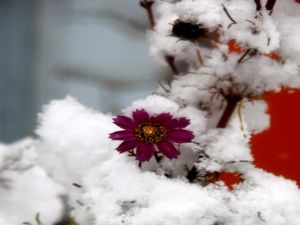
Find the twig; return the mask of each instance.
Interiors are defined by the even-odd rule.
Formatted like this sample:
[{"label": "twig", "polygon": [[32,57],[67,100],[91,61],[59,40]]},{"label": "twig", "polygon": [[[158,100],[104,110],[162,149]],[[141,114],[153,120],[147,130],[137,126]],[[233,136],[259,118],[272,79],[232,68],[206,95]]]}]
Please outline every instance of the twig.
[{"label": "twig", "polygon": [[232,24],[228,25],[230,26],[234,24],[238,24],[237,23],[229,13],[224,4],[222,4],[223,9],[228,18],[231,20]]},{"label": "twig", "polygon": [[155,25],[155,20],[153,14],[152,5],[153,7],[154,1],[152,0],[140,0],[140,6],[144,8],[146,10],[150,24],[150,25],[152,29]]},{"label": "twig", "polygon": [[[155,1],[153,0],[140,0],[140,6],[146,10],[148,17],[151,28],[153,29],[156,23],[154,17],[152,7]],[[166,55],[165,58],[165,60],[168,64],[172,71],[174,75],[178,75],[179,74],[177,69],[175,65],[175,60],[174,56],[170,55]]]},{"label": "twig", "polygon": [[82,188],[82,186],[81,185],[76,183],[73,183],[71,184],[77,188]]},{"label": "twig", "polygon": [[262,7],[261,4],[261,0],[254,0],[256,5],[256,11],[260,11]]},{"label": "twig", "polygon": [[201,66],[202,65],[204,64],[203,59],[199,50],[200,49],[196,49],[196,52],[198,60]]},{"label": "twig", "polygon": [[167,93],[171,92],[170,91],[170,90],[166,88],[164,84],[160,81],[159,84],[162,89]]},{"label": "twig", "polygon": [[230,164],[239,163],[251,163],[251,161],[247,160],[240,160],[238,161],[232,161],[226,162],[226,164]]},{"label": "twig", "polygon": [[40,218],[40,213],[37,213],[35,217],[35,222],[36,220],[37,225],[42,225]]},{"label": "twig", "polygon": [[238,104],[237,109],[238,119],[239,117],[241,131],[243,132],[243,135],[246,139],[246,134],[244,125],[243,120],[242,113],[243,101],[240,101]]},{"label": "twig", "polygon": [[225,128],[227,125],[233,113],[236,108],[238,103],[241,99],[241,97],[236,95],[234,95],[226,98],[227,102],[227,104],[223,113],[217,125],[217,128]]},{"label": "twig", "polygon": [[265,220],[262,216],[262,213],[260,212],[258,212],[257,215],[259,219],[265,222]]},{"label": "twig", "polygon": [[172,71],[174,75],[178,75],[179,73],[175,65],[175,60],[174,56],[170,55],[166,55],[165,58],[165,59]]},{"label": "twig", "polygon": [[251,49],[247,49],[243,55],[241,56],[237,62],[239,65],[241,63],[246,56],[250,53]]},{"label": "twig", "polygon": [[274,5],[275,7],[276,0],[268,0],[265,6],[266,9],[270,11],[269,15],[270,14],[271,15],[273,11]]}]

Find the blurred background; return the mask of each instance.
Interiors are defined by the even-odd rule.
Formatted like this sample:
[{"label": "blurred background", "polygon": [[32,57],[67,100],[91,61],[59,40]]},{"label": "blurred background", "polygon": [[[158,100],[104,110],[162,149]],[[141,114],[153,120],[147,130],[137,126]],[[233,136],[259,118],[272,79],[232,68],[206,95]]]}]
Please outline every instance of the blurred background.
[{"label": "blurred background", "polygon": [[11,142],[27,135],[32,135],[36,125],[37,113],[41,111],[43,105],[47,104],[50,100],[63,98],[67,95],[72,95],[85,105],[104,112],[111,112],[116,113],[136,99],[144,97],[153,91],[158,81],[168,74],[168,69],[160,66],[149,56],[149,45],[145,37],[145,33],[148,26],[147,18],[143,9],[139,7],[138,0],[28,0],[24,1],[16,0],[0,0],[0,26],[1,30],[0,41],[0,142]]}]

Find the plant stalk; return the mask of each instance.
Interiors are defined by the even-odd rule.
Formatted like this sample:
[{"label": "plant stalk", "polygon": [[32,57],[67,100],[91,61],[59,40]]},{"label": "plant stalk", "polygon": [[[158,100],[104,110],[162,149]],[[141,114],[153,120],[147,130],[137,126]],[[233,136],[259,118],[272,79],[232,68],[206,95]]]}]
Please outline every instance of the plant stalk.
[{"label": "plant stalk", "polygon": [[227,102],[227,104],[219,121],[217,125],[217,128],[225,128],[227,125],[230,119],[236,108],[238,103],[241,99],[241,97],[239,96],[231,96],[226,98]]}]

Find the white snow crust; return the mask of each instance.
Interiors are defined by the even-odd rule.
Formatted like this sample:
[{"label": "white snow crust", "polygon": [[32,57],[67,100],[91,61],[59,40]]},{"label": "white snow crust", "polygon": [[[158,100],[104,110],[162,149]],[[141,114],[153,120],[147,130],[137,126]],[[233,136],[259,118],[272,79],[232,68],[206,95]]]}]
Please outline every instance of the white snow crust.
[{"label": "white snow crust", "polygon": [[51,225],[56,222],[58,222],[62,215],[63,207],[61,196],[64,195],[64,191],[63,187],[59,185],[46,175],[46,171],[36,163],[36,156],[35,147],[36,141],[30,138],[27,138],[9,145],[3,144],[0,145],[0,151],[1,157],[0,168],[0,225],[18,225],[26,222],[34,225],[36,216],[38,213],[41,221],[44,225]]},{"label": "white snow crust", "polygon": [[[41,159],[43,163],[52,173],[55,179],[60,180],[68,189],[71,198],[70,203],[73,209],[72,214],[79,224],[91,225],[105,224],[158,225],[162,224],[183,225],[210,224],[219,223],[234,225],[243,224],[292,225],[298,224],[300,217],[299,208],[300,193],[296,183],[280,178],[256,168],[251,163],[252,157],[243,133],[239,130],[238,119],[233,120],[230,130],[212,130],[206,135],[201,137],[205,140],[212,140],[206,150],[210,157],[210,166],[214,160],[218,167],[209,166],[205,168],[212,171],[226,169],[242,173],[245,181],[237,185],[232,192],[221,182],[204,187],[187,182],[181,165],[175,160],[167,160],[161,166],[150,161],[147,165],[143,165],[141,170],[133,159],[114,150],[116,143],[106,138],[108,134],[116,128],[111,122],[111,117],[86,108],[69,96],[66,100],[54,101],[47,106],[40,118],[40,126],[38,130],[41,140]],[[155,99],[157,108],[163,107],[167,108],[166,100],[153,96],[133,103],[132,108],[138,108],[144,106],[145,102]],[[181,148],[183,159],[177,159],[187,162],[187,157],[192,162],[195,153],[192,149],[193,144],[187,145]],[[171,169],[174,174],[173,180],[163,175]],[[83,134],[91,136],[88,141],[82,138]],[[73,160],[64,160],[66,155],[73,156]],[[170,109],[175,108],[173,103],[169,102]],[[75,181],[80,187],[71,186]],[[237,162],[245,159],[248,163]],[[44,160],[46,154],[50,160]],[[95,156],[90,158],[89,154]],[[62,120],[62,111],[64,115]],[[68,129],[71,125],[72,129]]]},{"label": "white snow crust", "polygon": [[[67,189],[72,216],[79,225],[250,225],[300,225],[300,190],[295,182],[268,173],[254,166],[249,141],[252,134],[262,132],[269,127],[270,119],[267,113],[267,104],[261,98],[265,93],[279,91],[284,88],[300,89],[300,30],[295,28],[300,22],[300,5],[291,0],[277,2],[272,14],[264,8],[256,12],[255,0],[192,0],[170,1],[159,0],[154,2],[154,11],[156,18],[156,26],[147,34],[150,44],[150,52],[157,61],[166,65],[165,57],[170,56],[175,58],[174,65],[185,64],[170,82],[162,82],[155,92],[144,99],[137,100],[121,112],[129,118],[135,109],[144,109],[151,115],[168,112],[175,117],[185,116],[191,123],[186,128],[194,133],[195,137],[190,143],[176,145],[181,154],[175,161],[165,157],[158,161],[153,158],[139,166],[137,161],[125,153],[119,154],[115,149],[121,142],[109,140],[109,134],[121,129],[112,123],[113,116],[94,111],[85,107],[72,97],[52,101],[39,116],[39,124],[36,132],[39,137],[37,149],[39,162],[50,173],[52,177]],[[191,40],[178,37],[172,33],[172,28],[179,21],[196,24],[207,29],[209,36]],[[239,175],[242,181],[229,189],[221,179],[214,182],[207,180],[207,175],[225,172],[231,172]],[[235,105],[226,126],[220,127],[219,122],[230,103]],[[198,172],[192,180],[190,173],[194,167]],[[4,155],[0,153],[0,166],[5,162]],[[233,51],[229,44],[233,41],[238,46]],[[268,149],[271,155],[273,149]]]}]

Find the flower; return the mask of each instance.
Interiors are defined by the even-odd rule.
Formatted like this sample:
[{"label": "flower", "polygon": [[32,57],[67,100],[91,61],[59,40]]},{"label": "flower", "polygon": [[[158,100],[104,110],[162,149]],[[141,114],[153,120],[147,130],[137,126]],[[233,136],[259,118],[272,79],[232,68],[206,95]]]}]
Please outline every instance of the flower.
[{"label": "flower", "polygon": [[183,129],[190,124],[189,120],[185,117],[175,118],[169,113],[162,113],[152,116],[151,117],[145,109],[139,109],[132,112],[132,118],[120,115],[113,119],[114,123],[124,130],[115,132],[110,134],[110,138],[113,140],[119,140],[124,141],[115,149],[122,153],[136,149],[135,155],[137,160],[141,162],[148,161],[156,152],[158,150],[164,155],[170,159],[177,158],[180,153],[175,147],[173,143],[186,143],[191,141],[194,137],[193,132]]}]

